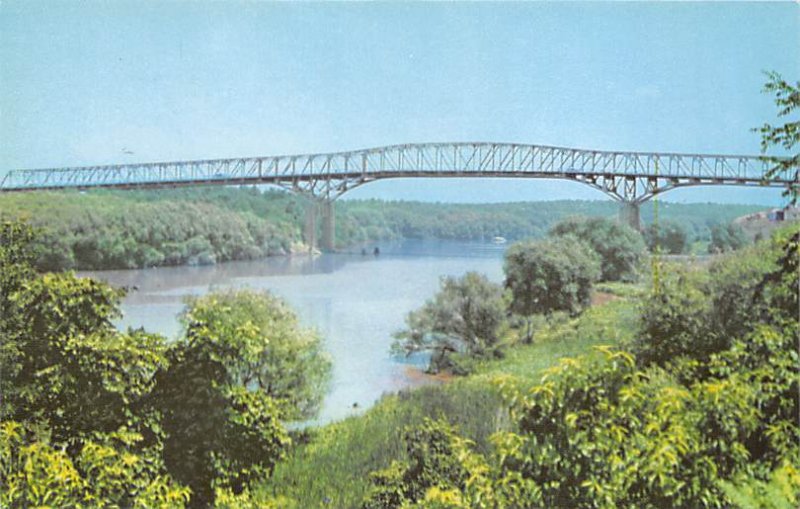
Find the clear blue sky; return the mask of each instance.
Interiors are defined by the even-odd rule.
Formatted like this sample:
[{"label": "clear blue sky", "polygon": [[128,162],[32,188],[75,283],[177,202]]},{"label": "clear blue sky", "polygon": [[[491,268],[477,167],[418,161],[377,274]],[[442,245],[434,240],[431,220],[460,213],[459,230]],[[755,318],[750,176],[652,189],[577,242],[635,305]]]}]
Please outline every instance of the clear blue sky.
[{"label": "clear blue sky", "polygon": [[[709,3],[345,4],[48,2],[2,0],[0,10],[0,169],[329,151],[420,141],[509,141],[604,149],[733,153],[759,153],[758,136],[748,129],[775,118],[771,98],[760,94],[764,70],[775,69],[793,81],[800,78],[800,6],[796,3]],[[352,192],[352,196],[458,201],[492,201],[569,198],[603,198],[594,191],[566,181],[381,181]],[[778,192],[701,187],[664,195],[678,201],[720,201],[778,203]]]}]

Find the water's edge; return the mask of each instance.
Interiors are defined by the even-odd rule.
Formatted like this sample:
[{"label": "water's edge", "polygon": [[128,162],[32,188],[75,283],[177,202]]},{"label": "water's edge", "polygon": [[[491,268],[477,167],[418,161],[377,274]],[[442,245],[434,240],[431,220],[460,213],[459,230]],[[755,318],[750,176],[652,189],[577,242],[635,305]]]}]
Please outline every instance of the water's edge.
[{"label": "water's edge", "polygon": [[374,243],[381,251],[377,257],[370,251],[365,254],[333,253],[271,257],[257,260],[228,262],[212,265],[105,271],[81,271],[78,275],[94,277],[130,289],[121,306],[124,316],[116,323],[120,328],[141,327],[174,339],[180,333],[177,318],[186,296],[204,294],[215,288],[240,287],[271,291],[288,301],[297,310],[302,326],[315,327],[325,339],[325,347],[334,362],[332,382],[319,416],[313,423],[325,423],[363,411],[384,394],[407,387],[438,382],[417,370],[426,364],[426,356],[394,357],[389,352],[393,333],[402,328],[405,315],[422,304],[436,292],[441,276],[459,275],[472,270],[484,273],[497,282],[502,278],[502,256],[505,246],[484,242],[430,241],[404,241],[399,242]]}]

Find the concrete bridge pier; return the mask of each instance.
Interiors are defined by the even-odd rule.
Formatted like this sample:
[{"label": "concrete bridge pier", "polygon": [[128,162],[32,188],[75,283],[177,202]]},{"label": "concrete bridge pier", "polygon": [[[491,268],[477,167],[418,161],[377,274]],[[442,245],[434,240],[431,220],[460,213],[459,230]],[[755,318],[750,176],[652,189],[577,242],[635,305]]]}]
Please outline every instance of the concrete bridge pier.
[{"label": "concrete bridge pier", "polygon": [[619,218],[621,222],[628,225],[636,231],[641,231],[640,216],[639,203],[632,201],[622,201],[619,213]]},{"label": "concrete bridge pier", "polygon": [[307,204],[305,211],[305,221],[303,234],[304,240],[308,248],[310,253],[313,252],[317,244],[317,234],[316,236],[317,229],[316,222],[318,211],[318,205],[316,200],[310,199]]},{"label": "concrete bridge pier", "polygon": [[322,224],[322,228],[321,249],[326,252],[330,252],[335,250],[335,215],[334,202],[331,200],[321,200]]},{"label": "concrete bridge pier", "polygon": [[[325,252],[329,252],[335,250],[335,212],[333,200],[319,199],[309,199],[306,207],[305,214],[304,239],[311,253],[316,247]],[[321,238],[318,238],[318,219],[321,215]]]}]

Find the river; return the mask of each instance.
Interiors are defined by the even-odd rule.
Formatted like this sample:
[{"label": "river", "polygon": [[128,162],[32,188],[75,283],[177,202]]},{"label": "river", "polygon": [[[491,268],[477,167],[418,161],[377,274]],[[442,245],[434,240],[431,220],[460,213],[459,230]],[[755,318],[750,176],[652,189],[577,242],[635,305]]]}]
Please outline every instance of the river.
[{"label": "river", "polygon": [[[303,325],[316,328],[325,339],[325,347],[333,361],[332,381],[316,423],[325,423],[360,412],[372,405],[382,394],[426,382],[414,369],[424,365],[425,359],[420,357],[408,359],[391,355],[392,334],[403,327],[405,315],[422,304],[437,291],[440,277],[477,271],[500,283],[502,277],[502,258],[505,246],[491,243],[419,240],[365,245],[366,255],[358,247],[351,253],[324,254],[316,256],[299,255],[194,267],[164,267],[138,270],[88,271],[80,273],[104,280],[113,285],[132,288],[122,303],[123,318],[116,324],[121,327],[140,327],[175,339],[181,331],[176,316],[183,309],[183,299],[189,295],[202,295],[215,288],[240,287],[270,291],[288,301],[297,312]],[[373,255],[373,246],[380,247],[380,255]]]}]

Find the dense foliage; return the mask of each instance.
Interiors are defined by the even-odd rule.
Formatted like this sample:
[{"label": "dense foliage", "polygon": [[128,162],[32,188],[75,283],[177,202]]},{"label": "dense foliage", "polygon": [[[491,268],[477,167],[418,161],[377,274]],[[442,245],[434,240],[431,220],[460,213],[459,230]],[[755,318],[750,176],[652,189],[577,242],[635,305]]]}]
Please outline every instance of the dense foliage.
[{"label": "dense foliage", "polygon": [[614,220],[602,218],[585,218],[573,216],[562,221],[555,225],[550,231],[550,236],[573,236],[588,244],[600,257],[600,281],[631,281],[636,279],[636,273],[641,259],[645,253],[645,244],[640,234],[626,225]]},{"label": "dense foliage", "polygon": [[735,224],[731,223],[727,225],[718,224],[711,227],[711,238],[708,247],[708,252],[713,254],[718,253],[722,253],[739,249],[747,245],[748,240],[742,228]]},{"label": "dense foliage", "polygon": [[[725,507],[738,503],[747,508],[774,496],[774,503],[791,507],[800,502],[800,477],[794,467],[800,460],[800,355],[797,348],[798,312],[798,242],[800,231],[796,226],[745,252],[730,255],[705,271],[684,271],[656,284],[643,304],[640,335],[630,345],[639,356],[611,347],[598,347],[594,353],[560,360],[530,391],[508,377],[501,382],[511,401],[513,425],[493,435],[494,449],[484,454],[444,423],[428,423],[405,435],[411,460],[397,462],[374,474],[364,507],[509,507]],[[435,446],[420,444],[423,437]]]},{"label": "dense foliage", "polygon": [[[86,269],[134,268],[163,265],[206,264],[235,259],[247,259],[288,252],[295,237],[294,226],[284,218],[277,215],[271,220],[242,211],[235,211],[209,200],[192,201],[145,200],[139,198],[143,193],[124,194],[120,193],[97,192],[93,193],[42,193],[3,197],[0,207],[0,216],[14,216],[29,219],[31,223],[42,227],[43,233],[38,239],[38,267],[48,270],[79,268]],[[258,192],[254,195],[265,201],[280,200],[277,192],[264,200]],[[242,197],[252,196],[252,191],[241,190]]]},{"label": "dense foliage", "polygon": [[588,245],[572,236],[566,236],[537,241],[516,243],[506,251],[504,267],[505,275],[505,286],[511,294],[510,311],[519,315],[527,317],[536,314],[549,314],[559,310],[575,315],[589,304],[592,285],[598,278],[600,273],[600,261],[598,256]]},{"label": "dense foliage", "polygon": [[[0,195],[0,218],[22,218],[41,228],[41,234],[36,237],[37,267],[44,270],[133,268],[163,265],[204,264],[282,254],[304,250],[302,232],[307,204],[302,197],[283,192],[241,188],[214,187],[140,191],[53,192],[9,194]],[[341,200],[336,203],[336,244],[343,249],[368,241],[407,238],[431,238],[487,241],[498,235],[511,240],[543,237],[554,224],[570,215],[613,218],[617,215],[617,203],[602,201],[566,201],[488,204],[449,204],[369,200]],[[659,203],[660,218],[673,221],[685,227],[690,242],[708,242],[711,226],[718,223],[727,224],[739,216],[759,210],[757,206]],[[642,206],[642,221],[652,222],[652,208]]]},{"label": "dense foliage", "polygon": [[652,223],[645,229],[644,236],[648,249],[652,252],[660,252],[668,254],[681,254],[687,251],[689,247],[687,234],[684,228],[680,224],[670,221],[664,221],[657,223]]},{"label": "dense foliage", "polygon": [[189,338],[199,330],[225,345],[231,356],[230,384],[255,389],[284,404],[283,415],[297,420],[316,416],[330,376],[331,362],[323,350],[321,337],[313,330],[301,328],[295,313],[285,302],[267,292],[259,293],[246,290],[222,290],[200,297],[187,298],[187,307],[181,319]]},{"label": "dense foliage", "polygon": [[0,471],[0,504],[7,507],[53,505],[64,507],[103,505],[120,507],[182,505],[189,492],[171,478],[161,459],[157,415],[147,403],[155,372],[167,363],[163,338],[136,331],[121,334],[110,326],[121,293],[100,283],[68,274],[36,274],[29,265],[34,257],[28,246],[34,235],[20,224],[4,223],[0,227],[0,266],[4,275],[0,295],[4,295],[0,326],[0,371],[3,375]]},{"label": "dense foliage", "polygon": [[[290,408],[296,398],[305,401],[309,389],[301,386],[298,394],[288,390],[276,391],[289,401],[280,401],[264,388],[269,382],[269,362],[280,355],[281,345],[285,351],[294,336],[305,336],[291,329],[297,325],[293,315],[285,311],[283,304],[267,296],[257,296],[238,291],[191,300],[184,316],[185,338],[169,350],[169,367],[157,373],[154,395],[163,417],[165,463],[174,476],[193,490],[192,505],[198,507],[210,505],[215,499],[215,487],[229,487],[235,492],[241,492],[252,478],[268,474],[289,443],[289,436],[279,420],[287,415],[280,408]],[[276,351],[272,351],[272,338],[278,343]]]},{"label": "dense foliage", "polygon": [[499,330],[505,316],[505,309],[502,296],[502,288],[482,275],[474,272],[470,272],[460,277],[442,277],[440,291],[420,309],[412,312],[406,317],[406,329],[396,334],[395,350],[407,354],[421,350],[433,352],[429,369],[433,372],[455,367],[453,354],[483,355],[497,343]]},{"label": "dense foliage", "polygon": [[365,500],[363,509],[381,509],[402,506],[405,502],[422,499],[429,490],[438,488],[441,483],[450,486],[464,487],[470,474],[466,466],[464,454],[466,441],[458,436],[446,421],[434,421],[427,419],[420,426],[407,428],[403,438],[407,448],[407,460],[393,462],[388,468],[370,474],[372,487]]},{"label": "dense foliage", "polygon": [[169,345],[163,337],[138,330],[120,332],[111,325],[122,293],[100,282],[66,273],[37,274],[34,270],[33,231],[17,222],[0,224],[0,371],[3,375],[0,408],[0,507],[56,506],[63,507],[203,507],[213,505],[218,493],[226,500],[245,490],[250,480],[267,475],[291,442],[283,421],[313,414],[318,406],[330,363],[321,355],[319,339],[311,332],[298,330],[296,316],[274,297],[246,292],[227,292],[192,301],[185,314],[185,337]]}]

